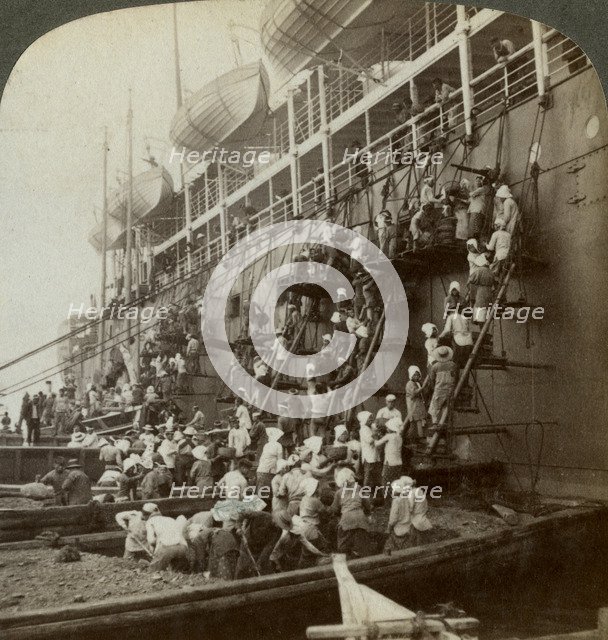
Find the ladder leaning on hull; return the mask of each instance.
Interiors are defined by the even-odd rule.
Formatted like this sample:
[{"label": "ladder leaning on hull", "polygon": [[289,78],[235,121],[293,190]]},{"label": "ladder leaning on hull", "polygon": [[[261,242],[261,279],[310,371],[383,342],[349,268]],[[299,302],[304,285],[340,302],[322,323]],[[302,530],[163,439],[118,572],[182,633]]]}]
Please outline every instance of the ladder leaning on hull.
[{"label": "ladder leaning on hull", "polygon": [[[316,311],[316,301],[312,300],[311,305],[307,312],[303,317],[297,332],[287,350],[291,353],[295,353],[307,327],[312,314]],[[262,411],[266,411],[266,407],[269,399],[272,393],[280,379],[281,375],[281,371],[277,370],[272,378],[269,390],[260,408]]]},{"label": "ladder leaning on hull", "polygon": [[424,454],[429,455],[433,454],[437,446],[442,435],[445,433],[448,420],[452,418],[453,408],[453,404],[462,390],[475,363],[485,337],[493,320],[493,311],[500,302],[504,295],[516,266],[514,260],[504,274],[498,291],[488,314],[482,327],[467,361],[462,371],[451,398],[449,405],[443,411],[435,432],[432,437]]}]

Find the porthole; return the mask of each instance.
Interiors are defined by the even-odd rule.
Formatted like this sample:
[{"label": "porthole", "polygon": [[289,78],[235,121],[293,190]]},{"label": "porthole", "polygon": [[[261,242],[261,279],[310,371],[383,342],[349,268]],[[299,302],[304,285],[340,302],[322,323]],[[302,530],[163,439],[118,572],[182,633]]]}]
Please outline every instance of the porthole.
[{"label": "porthole", "polygon": [[600,122],[598,116],[594,115],[587,120],[585,132],[588,139],[592,139],[598,134],[600,126]]}]

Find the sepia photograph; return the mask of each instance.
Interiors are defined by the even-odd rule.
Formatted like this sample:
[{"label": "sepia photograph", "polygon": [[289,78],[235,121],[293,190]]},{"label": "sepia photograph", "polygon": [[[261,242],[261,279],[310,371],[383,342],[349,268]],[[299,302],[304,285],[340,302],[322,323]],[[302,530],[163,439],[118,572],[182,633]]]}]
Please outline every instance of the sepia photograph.
[{"label": "sepia photograph", "polygon": [[[0,196],[0,635],[3,640],[235,640],[608,640],[608,320],[601,303],[608,288],[608,113],[599,64],[581,42],[531,11],[416,0],[184,0],[180,2],[6,2],[1,5]],[[606,40],[599,13],[594,38]]]}]

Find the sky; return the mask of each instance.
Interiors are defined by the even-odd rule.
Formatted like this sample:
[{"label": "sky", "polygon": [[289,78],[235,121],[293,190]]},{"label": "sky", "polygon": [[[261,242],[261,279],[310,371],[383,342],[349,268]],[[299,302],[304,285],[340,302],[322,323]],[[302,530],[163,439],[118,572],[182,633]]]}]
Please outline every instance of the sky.
[{"label": "sky", "polygon": [[[86,240],[102,205],[102,151],[104,127],[108,127],[110,188],[127,169],[127,109],[131,90],[134,119],[134,174],[146,169],[146,142],[157,159],[167,157],[171,147],[168,135],[176,104],[172,4],[103,13],[74,21],[46,34],[27,49],[11,73],[0,107],[0,364],[57,337],[60,322],[66,318],[70,304],[88,303],[91,293],[99,299],[101,258]],[[207,82],[236,66],[229,26],[230,21],[250,27],[258,25],[262,0],[221,0],[180,4],[177,8],[183,91],[186,98]],[[0,389],[57,363],[57,353],[53,347],[39,356],[0,372]],[[260,57],[255,31],[237,27],[243,64]],[[15,415],[23,392],[1,399]],[[31,390],[42,389],[42,382]]]}]

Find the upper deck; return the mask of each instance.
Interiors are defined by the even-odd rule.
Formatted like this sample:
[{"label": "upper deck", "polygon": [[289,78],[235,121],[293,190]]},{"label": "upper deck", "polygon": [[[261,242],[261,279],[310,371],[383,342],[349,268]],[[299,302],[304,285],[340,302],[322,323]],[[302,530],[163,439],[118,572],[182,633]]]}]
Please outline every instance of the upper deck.
[{"label": "upper deck", "polygon": [[[287,102],[276,108],[261,135],[249,145],[271,150],[271,163],[242,169],[226,164],[211,165],[190,183],[186,172],[188,199],[182,187],[167,216],[140,225],[142,243],[137,281],[144,283],[153,278],[159,286],[217,261],[235,240],[245,235],[248,228],[256,228],[298,216],[316,216],[348,194],[358,182],[355,164],[344,161],[344,151],[356,141],[362,150],[381,155],[390,151],[396,140],[415,153],[440,147],[446,141],[461,138],[474,145],[475,128],[523,101],[544,96],[554,86],[589,66],[587,56],[572,42],[559,33],[527,19],[493,10],[425,2],[381,31],[380,42],[356,60],[357,66],[325,64],[313,67],[300,88],[288,92]],[[515,52],[504,61],[496,62],[490,43],[492,37],[507,38],[515,44]],[[439,76],[450,88],[449,98],[442,104],[436,102],[431,80]],[[391,163],[378,163],[370,172],[372,181],[383,180],[391,171]],[[407,118],[397,119],[390,107],[393,102],[408,103]],[[123,269],[124,257],[117,253],[115,274]],[[245,221],[243,217],[242,205],[252,206]]]}]

